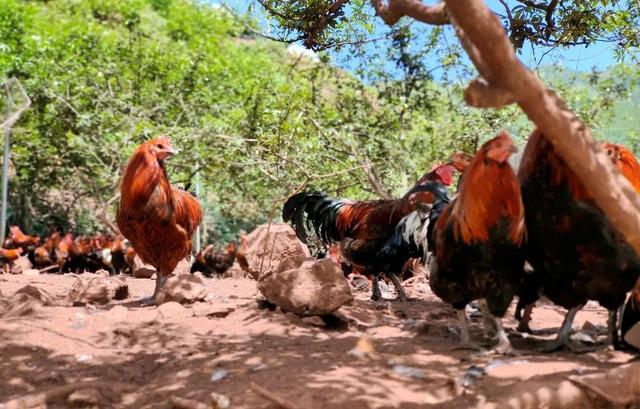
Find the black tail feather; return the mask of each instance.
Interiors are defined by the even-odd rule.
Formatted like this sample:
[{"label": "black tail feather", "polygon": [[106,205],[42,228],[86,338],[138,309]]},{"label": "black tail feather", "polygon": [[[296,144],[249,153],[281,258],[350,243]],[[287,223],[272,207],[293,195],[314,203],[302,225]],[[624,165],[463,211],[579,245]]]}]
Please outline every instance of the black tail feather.
[{"label": "black tail feather", "polygon": [[284,204],[282,216],[285,222],[290,222],[297,236],[302,242],[307,243],[308,235],[306,230],[313,230],[319,239],[325,244],[329,244],[334,241],[339,241],[341,237],[336,225],[337,215],[339,210],[343,205],[342,201],[330,198],[325,194],[321,192],[301,192],[290,197]]}]

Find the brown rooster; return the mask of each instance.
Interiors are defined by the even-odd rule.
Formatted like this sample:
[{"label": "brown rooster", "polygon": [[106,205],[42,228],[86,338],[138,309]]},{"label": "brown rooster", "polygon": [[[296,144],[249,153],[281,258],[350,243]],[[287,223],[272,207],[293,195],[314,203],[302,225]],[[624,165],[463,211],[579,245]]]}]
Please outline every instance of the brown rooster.
[{"label": "brown rooster", "polygon": [[158,292],[165,282],[168,275],[172,273],[179,261],[190,255],[192,247],[192,235],[202,219],[202,211],[199,203],[190,193],[171,187],[165,168],[165,159],[176,152],[167,137],[159,137],[144,143],[135,150],[127,165],[120,185],[121,195],[117,216],[117,223],[121,232],[131,243],[136,252],[144,262],[153,265],[158,271],[153,299],[144,302],[153,303]]},{"label": "brown rooster", "polygon": [[[536,284],[523,286],[520,295],[531,302],[535,300],[540,291],[553,302],[568,310],[557,337],[545,350],[552,351],[569,345],[573,318],[589,299],[597,301],[610,312],[608,327],[611,346],[617,345],[617,310],[624,302],[626,293],[632,289],[640,273],[640,259],[633,249],[626,243],[592,198],[591,194],[580,180],[567,166],[539,130],[534,132],[529,139],[519,171],[523,201],[525,205],[528,236],[525,256],[533,268],[532,276]],[[615,166],[619,166],[623,161],[618,161]]]},{"label": "brown rooster", "polygon": [[[304,219],[306,213],[307,226],[313,225],[316,234],[326,246],[340,241],[342,257],[355,267],[360,267],[366,275],[372,277],[373,283],[372,299],[377,300],[381,298],[378,282],[378,275],[385,272],[392,281],[401,300],[406,300],[406,295],[396,274],[400,271],[383,271],[385,262],[378,254],[395,230],[400,220],[415,210],[420,203],[429,203],[433,201],[433,193],[426,189],[420,189],[428,184],[435,183],[448,186],[452,181],[452,173],[454,169],[451,165],[436,165],[433,170],[421,177],[414,187],[401,198],[392,200],[356,201],[341,199],[333,199],[321,192],[301,192],[290,197],[284,205],[282,216],[285,221],[290,221],[299,239],[306,244],[307,238]],[[402,268],[403,261],[398,268]]]},{"label": "brown rooster", "polygon": [[472,301],[481,300],[486,332],[493,323],[497,328],[498,345],[494,350],[505,354],[512,350],[510,342],[502,326],[501,318],[508,308],[513,298],[523,271],[524,255],[521,246],[525,237],[524,210],[517,178],[507,160],[517,150],[511,138],[505,131],[481,146],[467,169],[458,196],[443,209],[435,202],[429,217],[431,223],[436,223],[428,240],[432,244],[434,253],[430,265],[430,285],[434,294],[457,308],[461,329],[461,343],[463,347],[475,347],[470,341],[466,319],[465,306]]}]

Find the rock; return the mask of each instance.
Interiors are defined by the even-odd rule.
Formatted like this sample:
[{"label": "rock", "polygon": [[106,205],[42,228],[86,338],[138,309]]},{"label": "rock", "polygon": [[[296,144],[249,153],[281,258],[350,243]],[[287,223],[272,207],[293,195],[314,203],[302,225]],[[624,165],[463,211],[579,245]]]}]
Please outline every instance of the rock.
[{"label": "rock", "polygon": [[99,269],[99,270],[95,272],[95,275],[106,277],[109,277],[110,275],[109,271],[108,271],[104,269]]},{"label": "rock", "polygon": [[68,399],[68,403],[72,406],[77,407],[81,407],[85,408],[89,406],[93,406],[97,407],[102,400],[100,393],[95,389],[81,389],[76,391],[69,395]]},{"label": "rock", "polygon": [[143,263],[139,256],[136,255],[133,262],[132,274],[134,278],[151,278],[156,272],[155,268],[148,264]]},{"label": "rock", "polygon": [[[157,271],[152,265],[143,263],[139,256],[136,255],[134,259],[133,266],[133,278],[144,278],[146,279],[153,278]],[[174,275],[181,275],[190,274],[191,266],[193,261],[186,258],[180,261],[172,273]]]},{"label": "rock", "polygon": [[56,303],[55,297],[46,291],[40,288],[33,285],[28,285],[21,288],[16,292],[12,298],[20,297],[21,296],[31,298],[40,301],[41,304],[46,306],[55,305]]},{"label": "rock", "polygon": [[180,261],[172,273],[172,274],[176,276],[183,275],[190,275],[191,273],[191,267],[194,261],[195,261],[195,257],[189,257],[191,258],[186,258]]},{"label": "rock", "polygon": [[348,283],[339,267],[330,259],[305,261],[299,268],[278,272],[272,272],[268,274],[263,274],[258,281],[258,288],[268,301],[279,306],[282,310],[302,315],[323,315],[331,313],[345,304],[353,301],[353,297]]},{"label": "rock", "polygon": [[22,256],[16,260],[11,263],[10,272],[12,274],[22,274],[26,270],[32,269],[33,267],[32,263],[30,261],[27,256]]},{"label": "rock", "polygon": [[75,306],[79,305],[94,304],[105,304],[112,300],[119,300],[126,299],[129,295],[128,286],[124,278],[115,276],[113,277],[104,277],[89,273],[79,275],[67,295],[67,301]]},{"label": "rock", "polygon": [[223,318],[230,314],[231,312],[235,311],[235,308],[229,306],[221,305],[214,305],[208,303],[198,302],[193,305],[193,315],[197,317],[212,317]]},{"label": "rock", "polygon": [[163,287],[156,296],[156,300],[157,304],[173,301],[184,304],[192,303],[203,300],[207,297],[208,292],[202,281],[199,277],[189,274],[188,274],[169,277]]},{"label": "rock", "polygon": [[265,224],[258,227],[246,237],[247,247],[245,252],[251,274],[254,279],[259,279],[258,275],[266,275],[278,270],[278,266],[285,260],[295,257],[301,257],[305,258],[310,256],[309,250],[296,236],[292,228],[286,224],[282,223],[272,223],[271,225]]},{"label": "rock", "polygon": [[170,302],[166,302],[158,306],[158,312],[163,318],[167,319],[178,318],[182,318],[190,315],[189,311],[182,305],[176,302],[172,301]]},{"label": "rock", "polygon": [[213,407],[211,408],[214,409],[226,409],[230,408],[230,400],[226,395],[220,394],[214,392],[210,394],[210,395]]},{"label": "rock", "polygon": [[275,271],[278,272],[299,268],[305,261],[312,260],[316,260],[311,257],[307,257],[303,255],[295,255],[283,260],[279,263]]},{"label": "rock", "polygon": [[22,272],[23,275],[28,276],[36,276],[40,275],[40,270],[36,269],[27,269]]}]

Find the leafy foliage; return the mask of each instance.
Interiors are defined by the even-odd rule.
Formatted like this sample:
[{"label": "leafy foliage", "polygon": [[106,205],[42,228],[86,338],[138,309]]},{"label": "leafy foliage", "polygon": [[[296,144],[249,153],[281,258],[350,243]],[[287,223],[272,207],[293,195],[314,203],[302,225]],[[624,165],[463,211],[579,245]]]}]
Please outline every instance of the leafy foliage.
[{"label": "leafy foliage", "polygon": [[[254,22],[233,16],[229,11],[186,0],[62,0],[44,3],[9,0],[0,3],[0,78],[18,77],[32,99],[32,105],[12,131],[12,176],[10,182],[10,222],[23,226],[26,231],[42,233],[53,227],[82,232],[103,229],[113,216],[118,180],[127,159],[139,142],[159,133],[169,134],[182,152],[169,162],[169,174],[174,184],[193,187],[197,170],[203,183],[199,196],[205,208],[205,229],[209,240],[226,240],[278,214],[284,199],[298,189],[315,188],[345,197],[368,198],[377,196],[370,178],[378,179],[393,196],[401,194],[436,161],[444,160],[456,150],[470,151],[503,127],[521,136],[528,132],[529,123],[513,108],[491,111],[468,109],[461,100],[461,89],[470,71],[460,66],[459,49],[439,47],[442,32],[438,29],[421,32],[402,25],[392,33],[393,47],[380,49],[377,54],[363,53],[361,44],[350,45],[354,60],[352,73],[335,68],[323,54],[319,62],[287,49],[283,44],[256,37],[247,28]],[[554,69],[555,85],[589,124],[606,126],[614,100],[627,95],[620,76],[595,73],[588,79],[561,78]],[[350,1],[350,13],[334,16],[328,26],[340,33],[337,42],[357,39],[353,22],[366,23],[365,2]],[[331,2],[315,1],[316,16]],[[444,71],[439,82],[433,78],[433,67]],[[276,8],[287,2],[264,2]],[[286,30],[299,30],[293,26],[282,26]]]}]

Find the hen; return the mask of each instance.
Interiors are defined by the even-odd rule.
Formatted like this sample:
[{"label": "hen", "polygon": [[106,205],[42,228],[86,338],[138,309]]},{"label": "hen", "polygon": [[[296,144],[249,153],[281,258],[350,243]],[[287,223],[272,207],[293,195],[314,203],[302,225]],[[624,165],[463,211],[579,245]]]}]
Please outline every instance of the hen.
[{"label": "hen", "polygon": [[372,277],[373,283],[372,299],[377,300],[381,298],[378,282],[378,275],[383,272],[391,278],[400,299],[407,300],[395,271],[385,271],[378,253],[393,233],[399,221],[408,214],[415,210],[419,202],[433,202],[431,193],[416,188],[435,181],[447,186],[451,184],[453,167],[449,165],[438,165],[418,181],[415,186],[400,199],[390,200],[356,201],[341,199],[333,199],[320,192],[301,192],[290,197],[284,205],[282,216],[285,221],[290,221],[300,240],[307,243],[307,236],[304,220],[305,213],[307,218],[306,226],[314,228],[316,234],[325,245],[341,242],[341,253],[345,260],[356,267],[362,268],[365,275]]},{"label": "hen", "polygon": [[[198,201],[188,192],[174,188],[170,185],[165,167],[165,159],[176,153],[167,137],[159,137],[144,143],[135,150],[126,167],[120,186],[121,196],[116,220],[119,228],[124,237],[128,239],[143,262],[153,265],[158,271],[153,299],[157,296],[168,275],[172,273],[179,261],[190,255],[192,247],[192,235],[202,219],[202,212]],[[154,301],[146,299],[146,303]]]},{"label": "hen", "polygon": [[215,250],[214,245],[208,245],[196,255],[196,260],[191,269],[192,273],[199,271],[210,278],[213,274],[220,275],[224,274],[233,264],[239,251],[239,247],[235,241],[231,241],[223,250]]},{"label": "hen", "polygon": [[535,299],[539,290],[553,302],[569,310],[555,340],[545,348],[549,352],[569,345],[571,327],[576,314],[589,299],[597,301],[610,312],[608,324],[610,344],[617,345],[617,309],[623,304],[627,292],[632,288],[640,273],[640,258],[616,231],[611,223],[597,206],[590,193],[578,178],[555,152],[552,146],[539,131],[534,131],[528,142],[519,171],[523,201],[525,205],[528,236],[526,251],[527,260],[533,267],[536,285],[522,288],[523,296]]},{"label": "hen", "polygon": [[23,253],[23,249],[20,247],[13,249],[0,248],[0,263],[5,273],[8,273],[9,265],[12,262],[20,258]]},{"label": "hen", "polygon": [[8,249],[21,248],[25,251],[33,251],[40,242],[40,238],[36,236],[29,236],[25,234],[21,231],[20,227],[16,226],[11,226],[8,238],[5,240],[4,247]]},{"label": "hen", "polygon": [[495,351],[506,353],[512,350],[511,344],[502,326],[501,318],[511,303],[523,271],[524,257],[521,246],[525,238],[524,209],[520,195],[520,189],[515,173],[506,160],[517,149],[506,131],[481,146],[467,169],[458,196],[443,208],[437,200],[434,204],[435,212],[429,224],[433,226],[430,237],[434,252],[430,265],[430,285],[434,294],[457,309],[461,328],[461,344],[465,347],[476,347],[471,344],[466,321],[465,306],[472,301],[479,300],[485,320],[485,331],[493,323],[497,328],[498,344]]}]

